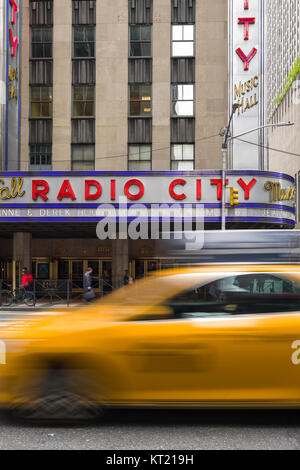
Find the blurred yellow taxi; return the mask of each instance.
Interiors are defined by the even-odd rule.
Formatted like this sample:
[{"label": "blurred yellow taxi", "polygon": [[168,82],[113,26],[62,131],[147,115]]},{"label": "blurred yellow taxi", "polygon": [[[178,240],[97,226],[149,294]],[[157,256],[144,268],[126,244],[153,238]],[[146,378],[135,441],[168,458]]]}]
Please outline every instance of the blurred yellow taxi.
[{"label": "blurred yellow taxi", "polygon": [[34,316],[0,324],[0,403],[22,417],[33,419],[84,419],[96,417],[107,407],[289,407],[300,407],[300,266],[274,266],[236,265],[232,266],[203,266],[164,271],[125,287],[84,308],[61,311],[41,318]]}]

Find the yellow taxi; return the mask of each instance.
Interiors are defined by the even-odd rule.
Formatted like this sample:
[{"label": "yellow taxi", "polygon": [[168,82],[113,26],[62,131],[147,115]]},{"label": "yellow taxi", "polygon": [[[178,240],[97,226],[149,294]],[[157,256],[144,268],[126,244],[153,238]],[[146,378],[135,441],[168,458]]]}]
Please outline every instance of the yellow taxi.
[{"label": "yellow taxi", "polygon": [[0,403],[17,414],[28,419],[83,419],[96,417],[107,407],[300,407],[300,266],[275,266],[235,265],[231,266],[203,266],[164,271],[125,287],[81,309],[71,309],[40,317],[34,316],[0,324]]}]

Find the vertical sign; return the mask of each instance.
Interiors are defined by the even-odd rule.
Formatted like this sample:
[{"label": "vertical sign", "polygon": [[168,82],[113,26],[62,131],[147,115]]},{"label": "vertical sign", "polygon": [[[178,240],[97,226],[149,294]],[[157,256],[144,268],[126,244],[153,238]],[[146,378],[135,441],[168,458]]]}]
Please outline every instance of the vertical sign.
[{"label": "vertical sign", "polygon": [[21,23],[21,0],[7,0],[7,50],[6,73],[6,148],[5,169],[8,171],[19,170],[20,162],[20,74],[20,45]]},{"label": "vertical sign", "polygon": [[[242,133],[264,125],[264,88],[263,77],[264,55],[263,26],[264,22],[263,11],[263,0],[229,0],[229,69],[230,73],[229,82],[229,110],[231,114],[232,106],[236,102],[239,107],[233,118],[231,132],[234,137]],[[240,138],[248,143],[233,139],[231,150],[230,166],[234,169],[248,169],[263,170],[263,154],[264,130],[247,134]]]},{"label": "vertical sign", "polygon": [[0,0],[0,168],[2,172],[5,168],[5,148],[6,126],[6,58],[7,54],[6,47],[6,0]]}]

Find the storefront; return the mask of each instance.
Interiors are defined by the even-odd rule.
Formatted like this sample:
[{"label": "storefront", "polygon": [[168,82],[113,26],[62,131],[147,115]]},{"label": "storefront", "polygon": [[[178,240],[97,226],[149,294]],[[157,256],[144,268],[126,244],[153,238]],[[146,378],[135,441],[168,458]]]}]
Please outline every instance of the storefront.
[{"label": "storefront", "polygon": [[[1,278],[9,281],[18,280],[21,267],[26,266],[31,268],[35,279],[43,280],[70,279],[79,291],[82,287],[82,276],[88,266],[92,267],[96,277],[105,279],[116,287],[122,283],[124,272],[127,268],[134,278],[142,277],[153,271],[176,264],[176,259],[169,259],[160,242],[161,232],[182,230],[186,228],[185,222],[189,223],[189,229],[219,229],[221,220],[222,192],[221,170],[192,172],[76,172],[8,173],[0,174],[0,260]],[[227,171],[226,221],[228,229],[275,228],[290,229],[295,227],[295,182],[291,176],[277,173],[245,170],[246,171]]]}]

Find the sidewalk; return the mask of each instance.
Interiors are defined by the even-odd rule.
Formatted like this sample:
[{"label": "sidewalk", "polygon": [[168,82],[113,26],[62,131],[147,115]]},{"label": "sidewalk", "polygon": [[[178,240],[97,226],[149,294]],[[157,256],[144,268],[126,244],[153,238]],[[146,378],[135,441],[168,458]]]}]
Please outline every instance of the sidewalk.
[{"label": "sidewalk", "polygon": [[42,310],[40,311],[47,310],[57,310],[57,309],[61,310],[83,306],[83,302],[70,302],[69,306],[65,303],[56,303],[52,304],[48,302],[37,302],[35,306],[34,307],[30,307],[25,304],[12,305],[8,307],[1,306],[0,311],[7,312],[28,312]]}]

